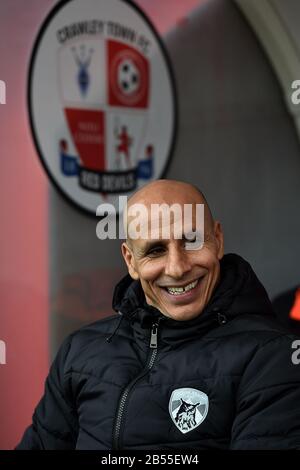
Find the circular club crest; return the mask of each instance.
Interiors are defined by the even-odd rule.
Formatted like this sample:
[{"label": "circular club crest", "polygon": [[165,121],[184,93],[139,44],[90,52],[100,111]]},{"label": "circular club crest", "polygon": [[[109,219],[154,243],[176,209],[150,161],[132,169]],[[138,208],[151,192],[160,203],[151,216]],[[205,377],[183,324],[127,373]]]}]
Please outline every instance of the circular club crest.
[{"label": "circular club crest", "polygon": [[174,146],[177,115],[175,89],[168,57],[157,33],[142,11],[132,2],[119,0],[65,0],[58,3],[45,20],[36,40],[31,58],[28,87],[28,100],[31,128],[35,144],[43,165],[51,179],[64,196],[81,208],[94,214],[100,203],[110,203],[118,212],[118,194],[130,195],[149,181],[162,177]]}]

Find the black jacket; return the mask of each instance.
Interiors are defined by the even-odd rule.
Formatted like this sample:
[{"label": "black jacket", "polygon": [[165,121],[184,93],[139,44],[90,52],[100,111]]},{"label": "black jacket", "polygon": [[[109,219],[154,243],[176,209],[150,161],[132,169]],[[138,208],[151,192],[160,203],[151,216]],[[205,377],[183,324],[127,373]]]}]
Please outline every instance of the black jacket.
[{"label": "black jacket", "polygon": [[32,424],[25,433],[17,449],[167,449],[176,448],[219,449],[289,449],[300,448],[300,367],[292,363],[292,343],[295,338],[287,334],[273,319],[271,304],[265,291],[248,263],[236,255],[226,255],[221,262],[221,279],[208,306],[196,319],[180,322],[165,317],[152,307],[147,306],[139,283],[127,276],[117,285],[114,296],[114,307],[120,314],[97,322],[76,332],[65,340],[52,366],[46,382],[45,393],[35,411]]}]

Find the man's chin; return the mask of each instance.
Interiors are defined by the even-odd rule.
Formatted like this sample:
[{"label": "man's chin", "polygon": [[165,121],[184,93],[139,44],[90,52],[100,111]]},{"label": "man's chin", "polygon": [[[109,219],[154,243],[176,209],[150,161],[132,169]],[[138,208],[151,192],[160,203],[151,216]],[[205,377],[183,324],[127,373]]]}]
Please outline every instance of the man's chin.
[{"label": "man's chin", "polygon": [[175,310],[171,309],[166,312],[162,312],[165,316],[174,320],[179,321],[187,321],[192,320],[202,314],[203,308],[200,308],[194,311],[187,311]]}]

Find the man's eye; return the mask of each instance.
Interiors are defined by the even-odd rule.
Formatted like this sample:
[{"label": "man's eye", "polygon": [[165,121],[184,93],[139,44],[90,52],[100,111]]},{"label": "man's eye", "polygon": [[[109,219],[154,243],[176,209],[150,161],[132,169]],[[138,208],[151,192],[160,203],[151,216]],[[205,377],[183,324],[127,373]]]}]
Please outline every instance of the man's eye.
[{"label": "man's eye", "polygon": [[161,255],[164,251],[164,247],[154,247],[152,248],[147,252],[147,256],[157,256]]},{"label": "man's eye", "polygon": [[204,241],[203,233],[197,232],[195,233],[190,233],[188,237],[184,237],[184,246],[189,249],[199,249],[203,247]]}]

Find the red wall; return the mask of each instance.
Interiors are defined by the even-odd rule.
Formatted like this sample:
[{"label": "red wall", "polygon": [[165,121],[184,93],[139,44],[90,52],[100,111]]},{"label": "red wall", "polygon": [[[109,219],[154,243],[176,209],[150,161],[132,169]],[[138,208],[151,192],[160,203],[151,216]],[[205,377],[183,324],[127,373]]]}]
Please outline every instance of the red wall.
[{"label": "red wall", "polygon": [[[34,149],[30,133],[27,114],[26,93],[27,72],[29,59],[34,39],[39,28],[48,11],[57,1],[51,0],[0,0],[0,79],[6,81],[7,93],[7,101],[5,105],[0,105],[0,199],[1,221],[0,240],[0,340],[5,341],[7,350],[7,364],[0,366],[0,449],[8,449],[14,447],[20,438],[25,428],[30,422],[33,409],[42,394],[44,380],[48,370],[48,274],[50,253],[48,253],[48,211],[47,192],[49,184]],[[138,4],[142,6],[157,27],[160,33],[164,33],[180,20],[195,6],[200,4],[204,0],[139,0]]]},{"label": "red wall", "polygon": [[48,224],[47,192],[48,182],[39,162],[32,142],[28,124],[26,100],[26,85],[28,61],[34,36],[40,23],[53,1],[30,0],[30,9],[20,0],[2,0],[0,7],[0,78],[6,82],[6,105],[0,105],[0,203],[1,219],[0,242],[0,339],[6,342],[6,364],[0,366],[0,449],[11,448],[17,443],[24,429],[31,419],[32,411],[42,392],[44,379],[48,369],[48,246],[47,242]]}]

